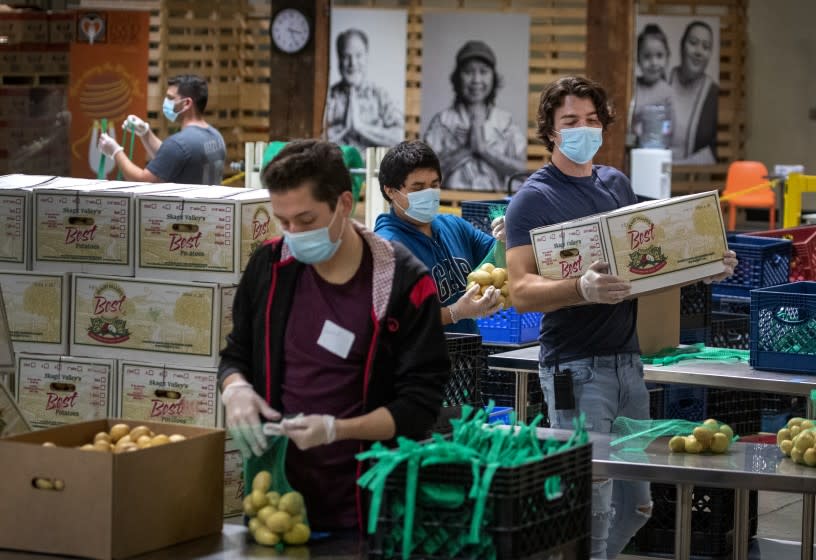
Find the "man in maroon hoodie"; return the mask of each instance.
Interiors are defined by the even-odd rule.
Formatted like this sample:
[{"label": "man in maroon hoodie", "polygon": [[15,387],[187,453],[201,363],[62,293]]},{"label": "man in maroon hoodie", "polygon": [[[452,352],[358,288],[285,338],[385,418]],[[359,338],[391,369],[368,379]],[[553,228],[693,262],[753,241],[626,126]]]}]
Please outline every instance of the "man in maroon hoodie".
[{"label": "man in maroon hoodie", "polygon": [[450,367],[435,286],[425,267],[402,246],[385,241],[350,219],[353,199],[350,177],[338,146],[314,139],[289,143],[263,170],[262,179],[269,192],[273,211],[285,235],[259,248],[253,255],[242,278],[233,306],[233,330],[221,355],[219,374],[228,428],[244,450],[260,454],[267,444],[260,427],[261,420],[277,421],[286,416],[281,426],[294,444],[288,447],[286,474],[292,486],[304,494],[310,523],[314,530],[339,530],[361,526],[362,508],[356,480],[361,470],[354,456],[370,441],[391,440],[397,436],[422,437],[436,421]]}]

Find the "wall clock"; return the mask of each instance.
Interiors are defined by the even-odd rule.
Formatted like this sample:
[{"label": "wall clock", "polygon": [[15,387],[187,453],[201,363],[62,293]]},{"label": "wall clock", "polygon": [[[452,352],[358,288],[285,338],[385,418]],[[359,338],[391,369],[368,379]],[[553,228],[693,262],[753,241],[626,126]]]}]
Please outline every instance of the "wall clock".
[{"label": "wall clock", "polygon": [[277,12],[273,18],[270,29],[272,41],[276,48],[285,53],[290,54],[294,54],[300,51],[306,46],[310,39],[312,30],[309,20],[305,14],[299,10],[294,8],[286,8]]}]

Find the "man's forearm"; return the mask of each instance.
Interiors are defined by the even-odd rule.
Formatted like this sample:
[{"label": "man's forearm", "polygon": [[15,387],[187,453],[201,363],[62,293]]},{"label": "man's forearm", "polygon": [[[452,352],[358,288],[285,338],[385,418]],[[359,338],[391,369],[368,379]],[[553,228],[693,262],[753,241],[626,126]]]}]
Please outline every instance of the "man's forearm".
[{"label": "man's forearm", "polygon": [[355,439],[369,441],[379,441],[392,439],[396,433],[396,426],[393,418],[390,412],[384,407],[380,407],[369,413],[364,415],[345,419],[337,419],[335,423],[337,440]]},{"label": "man's forearm", "polygon": [[145,170],[144,170],[135,164],[125,155],[124,151],[119,151],[114,158],[116,163],[121,171],[124,178],[129,181],[151,182],[151,178],[147,176]]},{"label": "man's forearm", "polygon": [[156,156],[155,155],[161,146],[162,142],[150,129],[144,136],[140,137],[140,139],[150,159]]}]

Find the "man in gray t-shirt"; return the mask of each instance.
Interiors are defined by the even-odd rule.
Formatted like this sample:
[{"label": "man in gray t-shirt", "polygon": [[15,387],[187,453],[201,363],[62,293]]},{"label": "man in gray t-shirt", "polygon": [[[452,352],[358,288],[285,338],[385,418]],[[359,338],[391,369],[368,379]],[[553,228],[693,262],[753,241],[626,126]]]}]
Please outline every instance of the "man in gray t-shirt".
[{"label": "man in gray t-shirt", "polygon": [[172,135],[163,142],[151,131],[148,124],[135,115],[129,115],[122,125],[123,129],[132,128],[141,141],[151,159],[146,168],[142,169],[129,160],[121,146],[110,135],[102,134],[99,140],[100,151],[114,160],[127,180],[150,182],[169,182],[189,184],[217,185],[221,183],[226,155],[225,143],[220,133],[203,119],[208,97],[207,83],[201,77],[193,75],[181,75],[170,79],[162,108],[164,116],[170,121],[179,123],[181,131]]}]

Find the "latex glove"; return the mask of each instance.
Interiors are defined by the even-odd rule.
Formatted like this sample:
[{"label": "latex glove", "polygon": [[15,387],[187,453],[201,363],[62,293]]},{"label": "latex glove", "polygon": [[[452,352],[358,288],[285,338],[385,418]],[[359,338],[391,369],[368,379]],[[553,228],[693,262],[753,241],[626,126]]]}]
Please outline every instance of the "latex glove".
[{"label": "latex glove", "polygon": [[616,304],[622,301],[628,297],[631,290],[631,286],[630,282],[613,275],[608,274],[609,266],[607,262],[595,261],[589,268],[579,279],[578,286],[583,299],[591,303],[610,304]]},{"label": "latex glove", "polygon": [[703,282],[707,284],[724,280],[733,275],[738,263],[737,255],[733,250],[727,250],[723,256],[723,262],[725,269],[722,273],[704,279]]},{"label": "latex glove", "polygon": [[137,116],[131,114],[122,122],[122,129],[127,130],[132,129],[137,136],[142,137],[149,132],[150,128],[146,122]]},{"label": "latex glove", "polygon": [[491,224],[492,232],[492,236],[496,239],[503,242],[506,241],[505,222],[505,216],[500,216],[492,220]]},{"label": "latex glove", "polygon": [[102,133],[99,138],[98,145],[100,151],[106,156],[112,160],[117,153],[123,151],[123,148],[118,144],[114,138],[105,133]]},{"label": "latex glove", "polygon": [[501,295],[499,290],[492,286],[488,287],[480,298],[479,296],[480,285],[476,284],[469,289],[462,297],[448,308],[451,315],[452,322],[455,323],[463,319],[472,319],[491,315],[497,312],[501,307],[499,296]]},{"label": "latex glove", "polygon": [[283,420],[281,423],[284,433],[291,439],[300,450],[304,450],[321,445],[333,443],[336,439],[335,417],[330,415],[318,415],[299,415],[293,418]]},{"label": "latex glove", "polygon": [[251,453],[260,457],[267,448],[267,439],[263,432],[260,420],[260,415],[269,420],[275,421],[281,418],[280,414],[269,406],[261,396],[257,394],[251,384],[245,381],[234,381],[222,390],[222,401],[225,407],[227,428],[245,457]]}]

